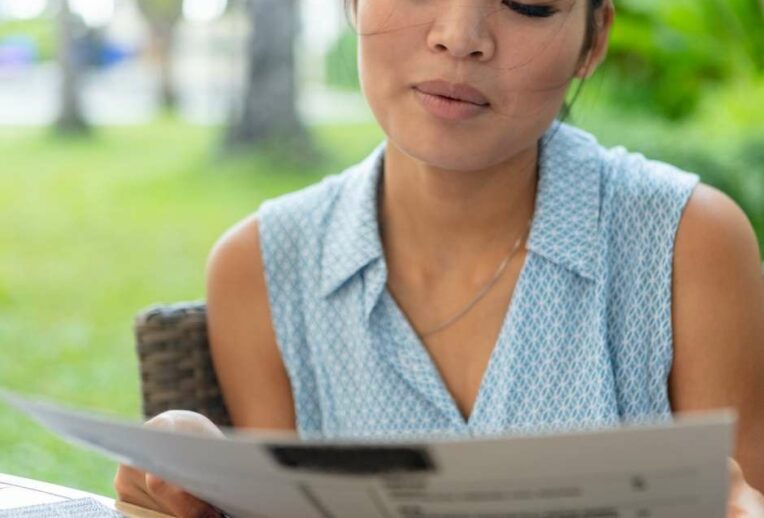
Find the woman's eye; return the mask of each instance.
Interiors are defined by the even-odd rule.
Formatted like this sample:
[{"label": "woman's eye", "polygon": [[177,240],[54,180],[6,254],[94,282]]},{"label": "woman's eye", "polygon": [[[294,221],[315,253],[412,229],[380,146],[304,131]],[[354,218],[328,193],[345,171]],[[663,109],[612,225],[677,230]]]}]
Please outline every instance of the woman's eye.
[{"label": "woman's eye", "polygon": [[504,5],[505,5],[514,11],[524,16],[530,17],[543,18],[551,17],[553,15],[558,11],[554,8],[547,5],[537,5],[525,4],[512,0],[503,0]]}]

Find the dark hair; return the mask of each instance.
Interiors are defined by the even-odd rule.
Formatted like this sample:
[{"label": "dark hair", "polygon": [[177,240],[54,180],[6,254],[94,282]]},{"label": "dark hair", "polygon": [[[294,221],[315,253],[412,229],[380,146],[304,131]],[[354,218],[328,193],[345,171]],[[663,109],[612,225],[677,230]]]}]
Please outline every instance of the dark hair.
[{"label": "dark hair", "polygon": [[[588,4],[589,6],[587,20],[586,34],[582,51],[582,55],[590,51],[594,43],[597,28],[596,23],[595,12],[603,6],[605,0],[589,0]],[[354,3],[358,0],[352,0]]]}]

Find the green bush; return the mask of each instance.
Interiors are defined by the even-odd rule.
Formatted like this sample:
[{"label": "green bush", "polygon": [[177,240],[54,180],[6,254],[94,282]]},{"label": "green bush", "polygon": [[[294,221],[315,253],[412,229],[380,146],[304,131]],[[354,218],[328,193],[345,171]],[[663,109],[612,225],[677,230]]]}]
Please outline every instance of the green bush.
[{"label": "green bush", "polygon": [[672,119],[679,119],[691,115],[698,106],[705,89],[742,78],[760,77],[764,72],[764,16],[759,0],[673,0],[669,2],[658,0],[622,0],[616,2],[617,10],[616,22],[612,34],[606,73],[614,77],[618,87],[614,98],[624,106],[639,110],[653,111]]}]

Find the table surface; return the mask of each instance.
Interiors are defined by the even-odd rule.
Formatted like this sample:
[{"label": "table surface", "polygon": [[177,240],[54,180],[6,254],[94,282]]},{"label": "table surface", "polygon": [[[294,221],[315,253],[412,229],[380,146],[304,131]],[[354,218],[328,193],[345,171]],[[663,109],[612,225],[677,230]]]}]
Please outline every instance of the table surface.
[{"label": "table surface", "polygon": [[168,518],[168,515],[152,511],[120,501],[116,501],[110,498],[62,486],[0,473],[0,509],[7,509],[42,504],[52,503],[80,498],[90,497],[130,518]]}]

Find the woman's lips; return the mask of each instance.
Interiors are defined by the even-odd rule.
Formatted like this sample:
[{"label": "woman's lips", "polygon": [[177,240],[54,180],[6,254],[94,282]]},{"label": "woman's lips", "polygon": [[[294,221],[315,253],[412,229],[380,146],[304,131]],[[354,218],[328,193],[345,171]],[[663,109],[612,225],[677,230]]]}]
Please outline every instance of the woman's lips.
[{"label": "woman's lips", "polygon": [[452,99],[443,96],[426,93],[414,87],[414,92],[421,105],[431,114],[439,118],[447,120],[466,120],[478,116],[487,110],[488,105],[480,105],[469,102]]},{"label": "woman's lips", "polygon": [[465,102],[468,102],[479,105],[486,105],[490,103],[481,91],[467,83],[454,83],[444,80],[439,79],[427,81],[414,85],[419,91],[432,95],[440,96]]}]

